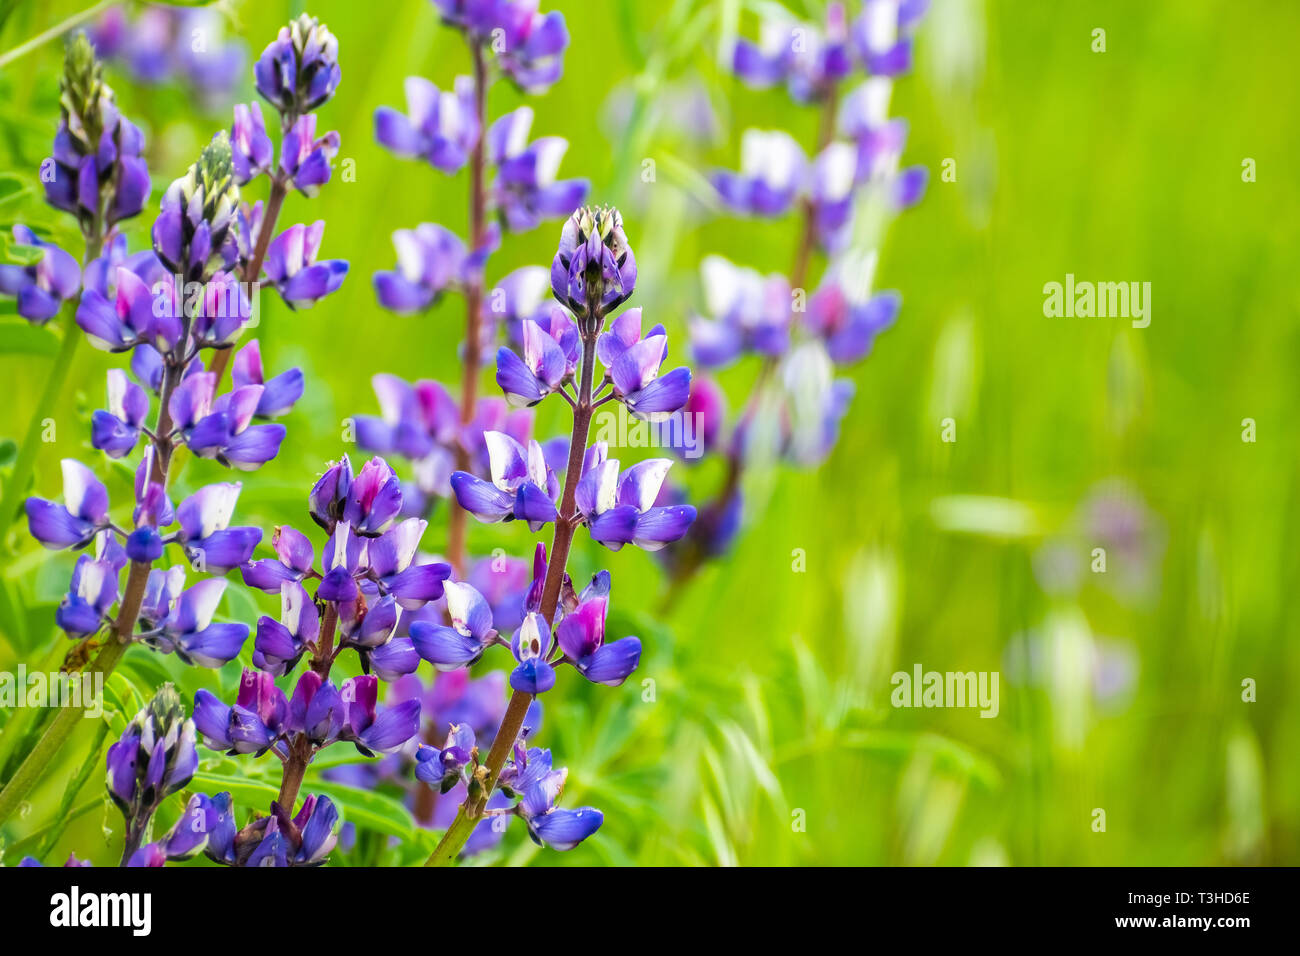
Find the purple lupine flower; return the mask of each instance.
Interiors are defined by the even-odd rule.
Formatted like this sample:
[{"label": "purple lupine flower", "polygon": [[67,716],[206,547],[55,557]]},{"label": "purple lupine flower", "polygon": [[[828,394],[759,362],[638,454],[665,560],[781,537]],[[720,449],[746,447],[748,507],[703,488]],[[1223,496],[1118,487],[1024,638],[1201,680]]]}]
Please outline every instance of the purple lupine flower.
[{"label": "purple lupine flower", "polygon": [[499,326],[505,324],[507,339],[516,344],[522,343],[522,320],[530,318],[536,320],[545,319],[553,305],[547,295],[549,288],[548,270],[540,266],[524,266],[504,276],[486,293],[483,312],[484,324],[494,339]]},{"label": "purple lupine flower", "polygon": [[264,391],[261,385],[245,385],[212,400],[212,393],[216,385],[216,373],[202,372],[190,376],[173,392],[168,407],[174,425],[187,447],[197,456],[213,458],[228,466],[241,470],[253,470],[276,456],[286,431],[283,425],[251,425]]},{"label": "purple lupine flower", "polygon": [[524,92],[535,94],[543,92],[560,78],[563,68],[563,56],[569,37],[563,14],[557,11],[543,14],[537,11],[537,0],[514,0],[496,5],[498,21],[494,26],[500,29],[501,44],[492,48],[498,51],[498,61],[504,74]]},{"label": "purple lupine flower", "polygon": [[908,125],[905,119],[889,117],[889,105],[892,89],[892,81],[882,77],[875,77],[867,80],[846,97],[839,115],[839,130],[857,145],[857,162],[855,178],[858,183],[892,176],[906,141]]},{"label": "purple lupine flower", "polygon": [[847,411],[854,393],[854,384],[847,380],[833,380],[833,365],[824,345],[816,340],[800,345],[786,360],[781,371],[785,410],[781,436],[781,452],[787,459],[804,466],[817,465],[827,456],[837,440],[840,422]]},{"label": "purple lupine flower", "polygon": [[241,575],[245,584],[273,594],[280,593],[283,585],[287,583],[299,583],[313,572],[314,550],[310,541],[305,535],[286,525],[276,527],[272,537],[272,545],[278,558],[251,561],[241,566]]},{"label": "purple lupine flower", "polygon": [[580,674],[592,682],[615,686],[621,685],[639,664],[642,649],[640,640],[635,637],[625,637],[615,641],[605,642],[604,635],[610,580],[608,572],[601,571],[579,597],[577,607],[565,614],[556,629],[556,638],[567,662],[571,663]]},{"label": "purple lupine flower", "polygon": [[809,179],[808,198],[812,211],[815,235],[823,249],[834,251],[841,249],[847,240],[853,208],[855,179],[859,154],[851,144],[835,142],[827,146],[814,160]]},{"label": "purple lupine flower", "polygon": [[604,315],[628,299],[635,289],[637,270],[635,258],[624,232],[621,214],[613,207],[587,207],[575,211],[565,223],[551,270],[551,285],[555,298],[579,317],[585,318],[597,308]]},{"label": "purple lupine flower", "polygon": [[92,446],[103,451],[111,457],[120,458],[131,452],[137,443],[142,425],[149,411],[149,399],[143,388],[129,380],[125,372],[119,369],[112,369],[107,373],[108,409],[94,411],[91,421],[92,429],[91,440]]},{"label": "purple lupine flower", "polygon": [[711,319],[697,317],[692,320],[690,328],[694,358],[701,364],[711,367],[725,366],[742,354],[749,352],[773,358],[783,354],[789,347],[792,295],[789,281],[783,276],[775,274],[765,277],[753,270],[735,266],[723,257],[710,255],[701,262],[701,278]]},{"label": "purple lupine flower", "polygon": [[227,583],[223,578],[209,578],[201,581],[177,595],[167,616],[156,631],[144,633],[143,640],[162,653],[174,653],[186,663],[215,668],[227,663],[238,655],[249,633],[249,626],[238,623],[214,623],[213,618]]},{"label": "purple lupine flower", "polygon": [[94,51],[84,34],[77,34],[66,47],[64,71],[60,85],[61,118],[52,154],[41,166],[47,201],[54,207],[75,214],[85,235],[103,234],[116,223],[139,214],[150,192],[150,179],[142,153],[145,140],[138,129],[121,115],[115,105],[113,92],[103,81],[101,64],[96,61]]},{"label": "purple lupine flower", "polygon": [[337,462],[331,462],[309,493],[309,513],[313,520],[330,534],[334,532],[337,523],[342,520],[354,479],[352,467],[349,457],[345,455]]},{"label": "purple lupine flower", "polygon": [[86,547],[93,540],[97,532],[109,526],[109,501],[106,488],[85,465],[74,459],[63,459],[61,463],[64,489],[64,506],[38,497],[26,498],[25,507],[31,535],[51,550]]},{"label": "purple lupine flower", "polygon": [[182,277],[184,282],[205,282],[219,269],[230,268],[238,254],[236,219],[240,192],[234,181],[232,152],[227,134],[223,131],[217,134],[184,176],[172,182],[164,194],[160,213],[152,229],[153,250],[170,274]]},{"label": "purple lupine flower", "polygon": [[174,513],[181,527],[174,537],[185,549],[186,557],[211,574],[223,575],[248,561],[261,538],[261,528],[228,528],[243,485],[236,483],[206,485],[180,503]]},{"label": "purple lupine flower", "polygon": [[510,645],[518,665],[511,672],[509,679],[510,686],[518,692],[536,695],[546,692],[554,686],[556,676],[553,667],[545,660],[551,645],[551,630],[544,616],[536,611],[530,611],[514,633]]},{"label": "purple lupine flower", "polygon": [[474,100],[474,80],[467,76],[456,77],[454,91],[441,91],[431,82],[421,77],[410,76],[404,82],[408,113],[404,115],[389,107],[379,107],[374,115],[376,140],[397,156],[424,160],[445,173],[454,174],[468,161],[481,133]]},{"label": "purple lupine flower", "polygon": [[374,457],[363,466],[350,483],[343,517],[358,535],[366,537],[377,537],[386,531],[401,510],[401,484],[393,470],[382,458]]},{"label": "purple lupine flower", "polygon": [[660,421],[684,405],[689,393],[691,374],[687,367],[679,367],[660,377],[659,369],[667,354],[667,338],[660,326],[656,326],[646,338],[641,337],[641,311],[633,308],[620,315],[598,341],[601,361],[605,364],[615,397],[624,404],[634,417],[651,421]]},{"label": "purple lupine flower", "polygon": [[[154,316],[155,304],[162,302],[173,303],[176,297],[173,280],[151,249],[128,255],[126,237],[119,233],[108,242],[103,253],[86,266],[83,277],[83,287],[76,314],[76,321],[95,347],[111,351],[135,350],[132,358],[133,368],[152,352],[151,367],[156,366],[156,379],[161,382],[162,359],[155,349],[146,346],[156,339],[165,343],[179,338],[179,323],[174,321],[175,313],[166,310],[164,315]],[[157,391],[150,378],[137,371],[137,377]]]},{"label": "purple lupine flower", "polygon": [[609,459],[607,443],[598,441],[587,450],[582,475],[576,490],[577,506],[594,540],[615,551],[629,542],[646,551],[655,551],[682,537],[696,517],[696,509],[688,505],[661,506],[656,504],[661,488],[672,463],[671,459],[650,459],[640,462],[621,472],[617,460]]},{"label": "purple lupine flower", "polygon": [[923,166],[912,166],[900,171],[894,181],[891,196],[895,208],[900,210],[908,208],[918,203],[923,196],[928,183],[929,171]]},{"label": "purple lupine flower", "polygon": [[392,239],[398,257],[396,270],[376,272],[373,281],[379,303],[383,308],[402,314],[411,314],[425,310],[438,302],[445,291],[462,287],[469,275],[471,262],[461,238],[438,224],[424,223],[413,229],[401,229],[394,232]]},{"label": "purple lupine flower", "polygon": [[265,866],[286,867],[322,865],[338,841],[339,814],[332,801],[326,796],[308,795],[296,815],[290,818],[289,811],[276,803],[271,804],[271,815],[257,817],[241,830],[236,830],[229,792],[222,793],[211,799],[204,797],[207,816],[205,826],[209,838],[204,852],[211,859],[226,866],[247,867]]},{"label": "purple lupine flower", "polygon": [[319,614],[315,605],[300,583],[285,581],[281,587],[281,612],[279,620],[265,616],[259,618],[252,660],[254,666],[275,676],[281,676],[294,668],[306,649],[314,645],[319,632]]},{"label": "purple lupine flower", "polygon": [[568,773],[567,769],[553,770],[550,750],[516,747],[512,764],[501,773],[502,787],[522,796],[522,800],[514,809],[514,813],[524,819],[531,839],[538,844],[560,851],[569,850],[594,833],[603,824],[603,814],[594,808],[586,807],[571,811],[557,807]]},{"label": "purple lupine flower", "polygon": [[483,558],[473,563],[466,574],[466,582],[474,588],[490,603],[493,623],[504,631],[512,632],[523,621],[523,602],[530,583],[529,575],[530,567],[527,561],[502,555]]},{"label": "purple lupine flower", "polygon": [[230,134],[232,150],[232,159],[236,183],[242,187],[255,178],[269,171],[274,157],[273,145],[267,133],[259,104],[253,101],[249,104],[236,104],[234,108],[234,119]]},{"label": "purple lupine flower", "polygon": [[895,291],[881,292],[862,301],[854,301],[844,284],[832,276],[809,298],[803,320],[808,330],[824,341],[828,355],[837,365],[859,361],[869,353],[877,335],[894,324],[901,307],[901,295]]},{"label": "purple lupine flower", "polygon": [[300,368],[292,368],[266,381],[264,373],[259,342],[253,338],[235,356],[232,363],[232,382],[236,389],[254,385],[261,386],[263,390],[254,414],[259,418],[274,418],[286,414],[301,397],[304,391],[304,377]]},{"label": "purple lupine flower", "polygon": [[365,675],[345,680],[339,690],[344,707],[344,723],[339,739],[351,741],[364,756],[372,756],[376,752],[391,752],[399,748],[419,732],[420,701],[409,700],[380,711],[376,708],[378,680],[375,675]]},{"label": "purple lupine flower", "polygon": [[369,668],[382,680],[392,682],[414,673],[419,666],[420,658],[410,637],[392,637],[385,643],[368,651]]},{"label": "purple lupine flower", "polygon": [[561,137],[543,137],[529,144],[528,136],[534,117],[532,108],[524,106],[502,116],[489,129],[486,140],[489,161],[497,167],[497,177],[492,189],[493,203],[500,211],[508,228],[514,231],[529,231],[546,219],[566,217],[582,204],[589,190],[589,183],[586,179],[555,180],[559,167],[569,143]]},{"label": "purple lupine flower", "polygon": [[481,521],[489,523],[505,520],[525,520],[534,532],[557,517],[556,503],[560,493],[559,480],[547,462],[541,444],[530,440],[526,449],[510,436],[500,432],[484,432],[490,457],[491,481],[486,481],[468,473],[457,471],[451,477],[450,482],[459,504]]},{"label": "purple lupine flower", "polygon": [[[272,674],[245,668],[242,673],[236,705],[227,706],[205,689],[197,690],[194,700],[193,720],[198,734],[209,749],[225,751],[232,754],[262,754],[273,746],[292,724],[292,706],[275,684]],[[303,678],[310,674],[319,682],[319,676],[308,670]]]},{"label": "purple lupine flower", "polygon": [[893,77],[909,71],[912,63],[912,41],[910,31],[924,14],[929,0],[865,0],[862,14],[852,30],[858,55],[867,71],[873,75]]},{"label": "purple lupine flower", "polygon": [[442,749],[422,745],[417,749],[415,777],[445,794],[459,783],[469,784],[468,768],[472,761],[476,743],[473,727],[464,723],[452,725]]},{"label": "purple lupine flower", "polygon": [[714,171],[712,182],[724,204],[734,211],[743,215],[772,218],[783,215],[791,208],[804,182],[807,160],[797,142],[786,131],[747,129],[742,136],[740,173],[723,170]]},{"label": "purple lupine flower", "polygon": [[478,660],[486,648],[498,640],[497,632],[493,627],[491,608],[481,594],[470,585],[448,580],[443,586],[450,626],[426,621],[418,621],[410,625],[410,636],[416,651],[439,671],[452,670],[469,665]]},{"label": "purple lupine flower", "polygon": [[17,245],[35,248],[39,254],[30,265],[0,264],[0,295],[16,296],[18,314],[37,324],[43,324],[55,315],[66,301],[77,293],[81,282],[81,270],[74,258],[56,245],[42,241],[25,225],[14,225],[12,232]]},{"label": "purple lupine flower", "polygon": [[308,113],[298,118],[285,135],[281,147],[279,168],[282,175],[288,178],[303,195],[313,197],[317,195],[321,186],[329,181],[331,174],[331,162],[337,154],[340,143],[339,133],[332,131],[319,138],[315,137],[316,113]]},{"label": "purple lupine flower", "polygon": [[104,624],[110,622],[109,612],[119,597],[119,572],[128,560],[125,553],[108,532],[99,534],[96,543],[96,555],[82,554],[74,567],[68,591],[56,611],[56,625],[71,638],[78,639],[97,633]]},{"label": "purple lupine flower", "polygon": [[126,818],[129,831],[142,831],[154,812],[164,799],[188,785],[198,767],[195,722],[186,718],[179,696],[168,682],[162,686],[149,703],[129,723],[118,742],[109,747],[106,758],[108,794]]},{"label": "purple lupine flower", "polygon": [[529,318],[521,322],[522,358],[510,349],[503,347],[498,351],[496,380],[512,405],[528,407],[534,405],[572,379],[576,370],[580,348],[580,339],[577,327],[562,309],[555,308],[546,326]]},{"label": "purple lupine flower", "polygon": [[270,282],[277,288],[286,304],[292,309],[307,308],[340,288],[348,271],[349,265],[345,260],[316,261],[325,224],[322,219],[309,226],[296,224],[280,234],[269,245],[264,264],[265,273]]},{"label": "purple lupine flower", "polygon": [[428,523],[422,519],[409,517],[367,544],[368,577],[377,584],[383,594],[392,596],[403,610],[417,610],[429,602],[442,598],[444,583],[451,575],[451,566],[445,563],[415,564],[416,551]]},{"label": "purple lupine flower", "polygon": [[287,129],[295,119],[316,109],[333,96],[341,79],[341,72],[338,62],[338,41],[324,24],[304,13],[280,29],[276,39],[266,47],[254,67],[257,91],[282,114],[282,125]]}]

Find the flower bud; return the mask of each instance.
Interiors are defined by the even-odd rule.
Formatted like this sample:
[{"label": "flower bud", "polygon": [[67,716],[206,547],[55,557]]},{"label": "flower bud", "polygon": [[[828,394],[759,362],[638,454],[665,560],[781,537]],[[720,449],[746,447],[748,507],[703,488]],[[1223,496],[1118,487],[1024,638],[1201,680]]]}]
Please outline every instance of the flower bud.
[{"label": "flower bud", "polygon": [[551,270],[552,290],[557,300],[571,310],[579,319],[580,329],[585,337],[597,334],[604,315],[632,296],[635,287],[636,269],[635,258],[623,231],[621,214],[612,207],[587,207],[579,208],[566,222]]},{"label": "flower bud", "polygon": [[176,180],[169,186],[162,200],[162,210],[153,227],[153,248],[159,259],[173,274],[182,276],[185,281],[205,282],[219,269],[232,267],[238,256],[236,213],[239,205],[239,190],[234,180],[233,155],[228,135],[223,131],[216,135],[184,177]]},{"label": "flower bud", "polygon": [[118,742],[110,747],[107,756],[107,786],[111,797],[125,816],[130,829],[141,829],[163,800],[188,785],[197,767],[196,731],[192,720],[186,718],[183,705],[173,686],[169,682],[159,690],[150,703],[134,717]]},{"label": "flower bud", "polygon": [[325,25],[307,14],[302,14],[280,30],[276,40],[267,46],[255,66],[255,75],[258,92],[282,114],[284,128],[288,128],[296,118],[317,108],[333,96],[342,75],[338,62],[338,41]]}]

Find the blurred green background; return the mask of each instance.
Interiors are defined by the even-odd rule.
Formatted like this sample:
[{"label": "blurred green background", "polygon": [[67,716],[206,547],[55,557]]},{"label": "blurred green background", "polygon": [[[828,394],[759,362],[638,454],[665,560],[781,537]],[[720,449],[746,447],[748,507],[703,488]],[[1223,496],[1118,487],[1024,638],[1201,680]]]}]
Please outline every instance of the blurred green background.
[{"label": "blurred green background", "polygon": [[[548,699],[543,741],[571,771],[564,803],[605,809],[602,832],[569,855],[538,851],[516,830],[491,860],[553,864],[1235,864],[1300,862],[1299,610],[1293,596],[1300,565],[1297,190],[1300,7],[1264,2],[935,2],[918,34],[916,71],[898,82],[892,109],[912,124],[904,162],[930,167],[928,196],[889,229],[876,284],[903,292],[903,315],[852,375],[858,390],[837,448],[821,469],[751,474],[748,519],[735,552],[661,610],[662,572],[634,548],[612,555],[581,537],[570,566],[576,578],[607,566],[615,579],[610,634],[639,633],[647,647],[639,677],[616,691],[564,678]],[[469,58],[426,0],[371,5],[327,0],[311,4],[224,2],[215,7],[251,56],[237,96],[252,99],[251,62],[287,18],[307,8],[338,35],[344,81],[320,121],[339,130],[356,182],[332,181],[315,201],[291,196],[281,222],[327,220],[322,255],[352,262],[344,288],[315,309],[294,314],[265,296],[260,338],[268,370],[301,364],[309,382],[278,460],[244,481],[238,524],[305,526],[304,495],[326,461],[344,453],[343,419],[377,411],[369,380],[376,371],[455,382],[464,302],[452,296],[424,319],[397,318],[376,307],[369,276],[392,265],[391,231],[430,220],[464,232],[467,180],[393,158],[373,143],[374,107],[403,104],[402,78],[420,73],[446,89]],[[558,2],[573,35],[562,81],[534,105],[534,132],[571,141],[560,175],[590,177],[593,200],[620,206],[641,268],[635,301],[685,350],[686,321],[703,303],[697,263],[710,252],[765,271],[789,271],[797,226],[715,216],[699,172],[736,164],[743,129],[783,125],[806,145],[815,138],[816,111],[737,84],[718,63],[736,30],[753,37],[760,2]],[[178,176],[216,129],[229,125],[229,101],[201,109],[182,86],[141,87],[112,63],[106,71],[125,113],[145,129],[156,191]],[[0,641],[0,668],[59,659],[66,646],[51,617],[73,563],[18,538],[20,553],[2,571],[13,614]],[[56,127],[60,43],[50,42],[0,75],[0,168],[33,177]],[[26,852],[57,807],[81,809],[49,859],[74,850],[111,863],[116,811],[101,804],[101,771],[60,804],[91,743],[91,724],[6,835]],[[88,446],[88,422],[114,360],[83,345],[36,474],[36,493],[58,497],[60,457],[92,460],[120,502],[129,480]],[[920,664],[928,670],[1000,672],[1000,712],[893,709],[889,674]],[[23,434],[55,346],[11,314],[2,319],[0,438]],[[1151,282],[1151,327],[1134,330],[1125,319],[1044,317],[1043,286],[1070,273],[1081,280]],[[135,649],[121,678],[146,694],[158,679],[233,690],[239,667],[211,676]],[[1,4],[5,50],[82,8],[70,2]],[[507,239],[488,276],[552,258],[559,223]],[[534,540],[525,527],[470,525],[472,551],[527,555]],[[248,622],[274,604],[233,585],[223,611]],[[738,408],[756,370],[743,364],[720,378]],[[213,462],[189,463],[178,490],[226,477]],[[719,462],[705,462],[685,477],[702,496],[718,485]],[[494,116],[524,101],[501,85],[489,100]],[[146,245],[149,211],[128,225],[133,249]],[[562,409],[543,407],[537,433],[554,434]],[[693,119],[699,96],[712,102],[714,130]],[[0,207],[5,227],[40,204]],[[1091,570],[1095,547],[1107,550],[1106,573]],[[819,22],[821,3],[790,6]],[[1243,159],[1255,160],[1256,182],[1243,182]],[[1256,422],[1257,441],[1241,440],[1245,418]],[[642,182],[643,160],[655,160],[656,181]],[[1244,679],[1257,682],[1256,701],[1242,701]],[[939,178],[946,158],[955,160],[955,182]],[[382,831],[389,805],[368,808]],[[441,541],[442,511],[424,540]],[[940,440],[951,417],[957,441]]]}]

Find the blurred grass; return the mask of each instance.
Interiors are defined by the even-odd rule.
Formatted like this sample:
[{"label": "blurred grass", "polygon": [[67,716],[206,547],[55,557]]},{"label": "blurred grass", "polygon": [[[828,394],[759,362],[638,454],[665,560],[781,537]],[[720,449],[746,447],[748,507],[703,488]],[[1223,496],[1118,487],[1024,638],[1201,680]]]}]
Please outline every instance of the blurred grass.
[{"label": "blurred grass", "polygon": [[[937,0],[919,36],[917,72],[897,85],[893,109],[912,123],[905,160],[932,169],[929,196],[890,229],[876,284],[904,292],[903,317],[852,375],[858,390],[838,448],[822,469],[758,478],[749,497],[759,503],[732,558],[706,572],[663,620],[652,614],[661,579],[647,555],[579,547],[574,577],[605,566],[615,575],[613,634],[640,633],[648,648],[640,677],[616,692],[563,681],[549,706],[544,740],[572,770],[566,804],[593,803],[607,812],[601,835],[567,856],[540,852],[514,834],[501,859],[547,863],[951,863],[1083,864],[1294,863],[1300,860],[1300,775],[1297,769],[1297,570],[1297,206],[1298,8],[1272,3],[1026,3]],[[561,134],[572,143],[561,174],[591,177],[594,200],[622,207],[641,268],[636,301],[682,345],[686,317],[702,302],[696,265],[709,252],[767,271],[789,270],[794,226],[703,216],[691,170],[735,164],[744,127],[786,125],[805,143],[815,134],[813,112],[739,86],[717,67],[716,52],[734,30],[754,31],[739,2],[562,4],[573,36],[564,78],[536,107],[534,135]],[[463,304],[451,297],[425,320],[399,319],[376,308],[368,277],[393,262],[390,232],[426,220],[464,230],[466,181],[388,157],[370,135],[374,107],[402,104],[402,77],[418,72],[446,88],[468,60],[425,0],[370,7],[336,1],[310,5],[340,38],[344,83],[320,120],[339,129],[357,181],[331,183],[317,200],[289,199],[285,221],[325,218],[324,255],[353,263],[341,293],[297,315],[268,301],[257,334],[269,369],[301,364],[310,383],[279,459],[245,482],[240,521],[302,524],[303,496],[324,462],[341,454],[343,418],[376,410],[368,379],[376,372],[454,380]],[[1105,581],[1086,572],[1095,541],[1079,528],[1079,503],[1114,478],[1141,495],[1163,540],[1149,594],[1125,593],[1123,577],[1142,570],[1114,556]],[[51,44],[0,77],[0,169],[35,169],[54,129],[59,48]],[[176,90],[141,90],[109,69],[124,110],[150,134],[156,188],[175,177],[228,114],[196,114]],[[889,708],[889,673],[920,662],[929,670],[1002,670],[1000,714]],[[1080,280],[1152,282],[1152,326],[1133,330],[1125,320],[1044,318],[1041,287],[1069,273]],[[0,644],[0,667],[34,660],[58,643],[49,624],[72,562],[29,548],[4,573],[35,605],[28,634]],[[37,490],[57,496],[59,457],[90,455],[83,417],[100,402],[107,357],[83,347],[52,445],[41,450]],[[721,136],[703,147],[664,120],[664,94],[684,82],[704,84],[717,110]],[[0,438],[22,433],[44,371],[41,357],[4,355]],[[1137,660],[1132,690],[1112,707],[1092,693],[1087,671],[1096,638],[1118,640]],[[298,4],[233,4],[233,29],[256,54]],[[556,227],[508,239],[488,276],[551,259]],[[1049,538],[1077,558],[1087,581],[1049,595],[1034,572]],[[0,35],[6,49],[79,7],[55,3],[19,6]],[[533,541],[524,528],[472,526],[471,546],[524,554]],[[1021,645],[1046,648],[1041,681],[1012,681],[1010,662]],[[98,813],[71,825],[56,855],[101,845]],[[12,833],[18,839],[60,800],[73,758]],[[605,107],[614,90],[631,91],[630,129],[611,129]],[[738,407],[754,370],[742,367],[721,378]],[[187,466],[181,490],[222,477],[214,464]],[[718,482],[708,463],[690,478],[701,495]],[[521,101],[499,86],[489,104],[496,115]],[[166,659],[162,669],[210,687],[233,677],[182,674]],[[232,588],[226,611],[246,617],[255,611]],[[133,249],[145,243],[148,215],[131,224]],[[940,442],[940,420],[956,419],[957,442]],[[1241,182],[1242,158],[1256,159],[1258,182]],[[1242,418],[1258,422],[1258,442],[1241,442]],[[1258,702],[1241,702],[1242,679],[1258,681]],[[561,421],[554,407],[538,419],[542,436]],[[956,183],[938,179],[946,157],[956,159]],[[1107,52],[1090,51],[1095,27],[1106,29]],[[641,182],[644,158],[656,160],[657,182]],[[792,572],[792,551],[803,548],[807,571]],[[1106,832],[1093,832],[1094,808],[1106,810]]]}]

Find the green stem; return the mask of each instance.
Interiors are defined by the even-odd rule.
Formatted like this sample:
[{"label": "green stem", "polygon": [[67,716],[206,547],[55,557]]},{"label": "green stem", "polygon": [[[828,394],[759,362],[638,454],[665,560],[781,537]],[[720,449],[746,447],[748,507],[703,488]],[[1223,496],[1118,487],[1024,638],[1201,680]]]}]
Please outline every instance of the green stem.
[{"label": "green stem", "polygon": [[100,2],[68,18],[0,56],[0,68],[4,67],[48,42],[74,29],[78,26],[92,19],[113,5],[118,0],[100,0]]}]

